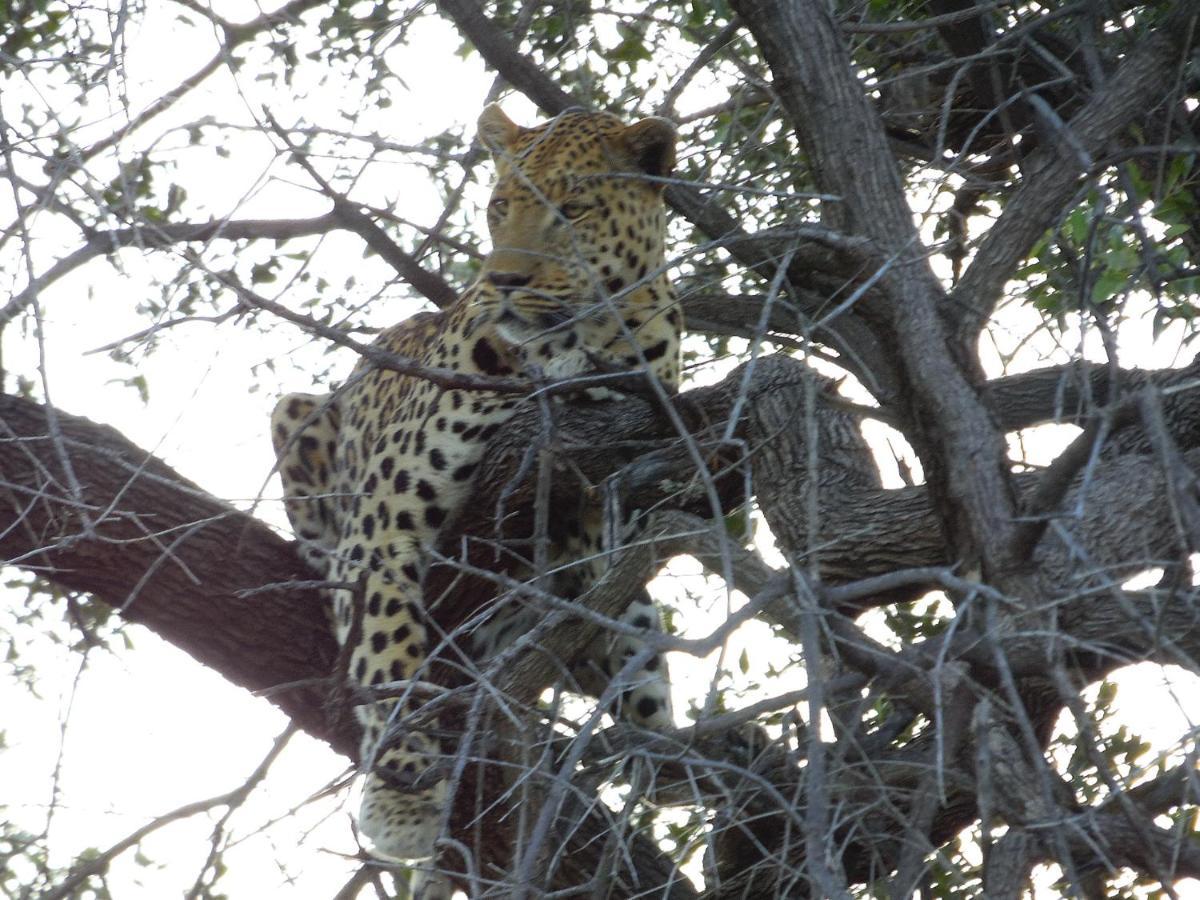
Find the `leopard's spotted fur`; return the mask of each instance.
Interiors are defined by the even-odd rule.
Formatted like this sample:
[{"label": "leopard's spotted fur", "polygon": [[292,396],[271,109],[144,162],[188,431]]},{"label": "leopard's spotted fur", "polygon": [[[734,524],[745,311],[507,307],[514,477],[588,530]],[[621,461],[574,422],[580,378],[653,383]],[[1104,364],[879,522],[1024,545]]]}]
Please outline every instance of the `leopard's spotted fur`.
[{"label": "leopard's spotted fur", "polygon": [[[468,373],[560,379],[600,368],[649,369],[670,392],[678,385],[681,314],[664,269],[665,214],[660,180],[673,165],[675,133],[668,121],[650,118],[626,125],[613,115],[570,111],[537,128],[519,128],[494,104],[480,116],[480,135],[496,157],[497,178],[487,215],[494,246],[476,283],[442,312],[419,314],[382,333],[375,345],[432,366]],[[362,600],[361,637],[350,657],[351,675],[366,686],[418,677],[429,652],[421,589],[425,551],[468,495],[473,475],[490,437],[505,424],[518,400],[509,393],[443,389],[428,381],[363,364],[345,389],[332,395],[291,394],[280,400],[271,423],[289,515],[309,562],[334,583],[358,585]],[[359,822],[380,855],[406,860],[430,855],[445,800],[444,782],[435,776],[414,784],[439,758],[437,741],[414,729],[394,744],[378,746],[390,714],[409,712],[415,703],[391,701],[358,708],[363,728],[362,761],[368,772]],[[662,726],[672,720],[665,668],[656,656],[624,693],[622,713],[641,725]],[[516,615],[495,620],[475,637],[476,652],[486,656],[529,626]],[[598,642],[593,666],[611,675],[638,646],[636,639]],[[352,590],[332,590],[338,637],[344,642],[352,627]],[[632,604],[623,619],[639,628],[659,628],[657,611],[646,601]],[[585,515],[580,555],[599,551],[598,524]]]}]

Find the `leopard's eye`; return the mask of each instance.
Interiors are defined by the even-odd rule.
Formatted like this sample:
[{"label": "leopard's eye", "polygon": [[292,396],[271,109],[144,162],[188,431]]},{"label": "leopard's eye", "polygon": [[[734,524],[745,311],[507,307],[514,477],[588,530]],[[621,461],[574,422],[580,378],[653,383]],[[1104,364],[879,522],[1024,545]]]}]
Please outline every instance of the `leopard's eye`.
[{"label": "leopard's eye", "polygon": [[575,220],[581,217],[591,208],[590,204],[580,201],[569,201],[560,207],[560,212],[567,220]]},{"label": "leopard's eye", "polygon": [[494,198],[490,201],[488,209],[490,213],[497,216],[504,216],[508,210],[509,200],[502,198]]}]

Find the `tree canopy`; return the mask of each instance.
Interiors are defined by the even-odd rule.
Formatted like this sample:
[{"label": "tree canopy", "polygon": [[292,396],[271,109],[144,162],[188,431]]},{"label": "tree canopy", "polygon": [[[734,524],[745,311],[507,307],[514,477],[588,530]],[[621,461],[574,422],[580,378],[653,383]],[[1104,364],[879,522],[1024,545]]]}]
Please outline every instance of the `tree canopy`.
[{"label": "tree canopy", "polygon": [[[37,695],[46,636],[73,653],[135,654],[147,628],[353,761],[355,703],[316,583],[283,530],[266,415],[281,390],[326,390],[343,380],[375,332],[423,309],[446,308],[472,280],[485,251],[489,158],[472,133],[478,110],[495,98],[527,125],[577,107],[675,120],[681,156],[667,187],[670,267],[687,319],[684,393],[670,402],[632,383],[620,401],[547,405],[534,397],[491,444],[471,502],[442,537],[428,585],[446,629],[506,591],[544,612],[544,626],[475,678],[434,677],[428,708],[454,736],[453,805],[436,862],[470,897],[1179,897],[1200,878],[1195,721],[1157,744],[1121,724],[1122,708],[1173,705],[1170,686],[1118,692],[1112,679],[1140,662],[1169,668],[1184,695],[1200,675],[1200,603],[1191,555],[1200,550],[1200,361],[1188,358],[1200,310],[1197,3],[948,0],[638,3],[294,0],[275,6],[181,0],[159,5],[13,0],[0,13],[0,328],[3,336],[0,553],[10,567],[1,630],[11,682]],[[563,668],[657,572],[650,589],[669,605],[677,699],[689,719],[669,734],[640,733],[564,692]],[[108,835],[77,860],[55,857],[52,833],[0,818],[0,892],[9,897],[122,897],[108,867],[169,820],[213,812],[211,848],[188,896],[221,896],[228,821],[275,760],[286,734],[242,788]],[[583,491],[639,516],[638,540],[613,548],[610,573],[578,602],[547,595],[497,563],[496,546],[527,548]],[[343,897],[403,895],[407,875],[361,856],[346,859]]]}]

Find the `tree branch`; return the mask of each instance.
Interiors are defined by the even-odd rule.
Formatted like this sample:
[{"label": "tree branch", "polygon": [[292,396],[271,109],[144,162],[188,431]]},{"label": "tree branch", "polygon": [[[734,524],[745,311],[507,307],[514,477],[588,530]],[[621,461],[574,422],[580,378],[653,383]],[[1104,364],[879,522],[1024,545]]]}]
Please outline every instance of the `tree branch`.
[{"label": "tree branch", "polygon": [[68,157],[69,163],[85,162],[116,145],[125,137],[171,108],[198,86],[222,65],[229,61],[234,50],[239,46],[252,40],[260,34],[296,19],[305,12],[324,4],[326,0],[291,0],[277,10],[259,15],[251,21],[239,24],[220,21],[224,39],[218,51],[193,74],[184,78],[179,84],[163,93],[119,130],[95,142],[90,146]]},{"label": "tree branch", "polygon": [[278,241],[324,233],[342,226],[331,212],[311,219],[249,220],[221,220],[199,223],[150,223],[133,227],[92,231],[84,244],[65,257],[11,298],[0,311],[0,328],[26,309],[37,295],[48,286],[91,260],[114,252],[124,247],[137,247],[141,249],[155,249],[188,242],[209,242],[216,239],[235,240],[265,239]]},{"label": "tree branch", "polygon": [[990,317],[1006,283],[1032,247],[1067,211],[1066,207],[1078,189],[1080,175],[1095,175],[1097,160],[1129,125],[1163,102],[1169,86],[1176,83],[1182,52],[1190,45],[1197,13],[1191,3],[1182,3],[1160,27],[1142,39],[1121,64],[1114,76],[1066,123],[1053,123],[1057,138],[1031,155],[1024,167],[1028,174],[980,241],[976,255],[951,295],[963,312],[960,324],[962,341],[971,341]]},{"label": "tree branch", "polygon": [[973,562],[980,559],[987,574],[1016,571],[1007,557],[1015,511],[1004,442],[972,382],[978,377],[964,355],[953,351],[939,313],[945,294],[929,267],[883,127],[867,99],[828,7],[816,0],[779,4],[758,0],[740,0],[733,5],[751,29],[772,71],[774,85],[797,137],[809,157],[819,190],[841,198],[823,207],[829,225],[850,235],[868,237],[877,255],[895,263],[881,278],[879,294],[868,311],[880,320],[876,337],[891,340],[900,381],[897,413],[904,418],[904,430],[920,456],[956,555]]},{"label": "tree branch", "polygon": [[[105,427],[60,413],[64,444],[76,470],[85,474],[82,501],[95,528],[87,537],[78,526],[80,509],[60,485],[43,409],[27,400],[0,398],[0,418],[7,436],[0,448],[0,484],[6,492],[8,512],[0,524],[0,550],[6,558],[68,588],[91,592],[249,690],[263,691],[302,727],[351,756],[355,737],[344,724],[332,731],[322,707],[337,652],[318,596],[300,583],[306,577],[292,547],[251,518],[211,498]],[[817,480],[821,528],[819,574],[828,583],[856,583],[866,575],[890,573],[898,564],[946,563],[928,500],[921,488],[887,491],[865,481],[850,443],[823,443],[832,460],[821,462],[826,478]],[[1057,565],[1073,568],[1081,551],[1091,571],[1143,567],[1174,540],[1163,479],[1152,458],[1131,455],[1097,465],[1080,519],[1072,524],[1072,543],[1061,550]],[[1196,660],[1200,655],[1193,597],[1119,594],[1102,586],[1064,601],[1058,621],[1090,676],[1136,659]],[[578,471],[597,484],[660,443],[680,440],[649,402],[630,400],[561,408],[561,439]],[[732,372],[724,383],[685,394],[686,404],[704,412],[699,421],[721,422],[733,409],[745,409],[748,428],[760,403],[789,391],[803,403],[815,377],[796,361],[781,357]],[[498,497],[511,512],[528,505],[532,489],[513,481],[524,452],[541,426],[537,409],[519,415],[493,445],[463,526],[480,537],[493,533]],[[506,666],[506,690],[518,697],[533,697],[559,670],[533,649]],[[777,427],[769,434],[738,430],[759,455],[774,453],[781,462],[774,481],[788,484],[804,478],[808,451],[768,449],[766,443],[783,439]],[[630,479],[629,508],[649,509],[664,499],[679,502],[675,489],[653,476]],[[879,777],[886,791],[907,790],[913,764],[880,757]],[[504,778],[489,779],[481,796],[464,788],[458,822],[475,822],[477,797],[502,798]],[[974,807],[953,804],[933,817],[930,840],[970,819]],[[831,419],[818,400],[810,414],[832,435],[854,422],[841,411]],[[489,859],[505,862],[502,819],[481,845]],[[670,865],[644,848],[636,851],[646,871],[671,882]],[[557,877],[576,877],[586,866],[587,852],[582,846]],[[580,836],[605,834],[605,823],[584,817]],[[809,546],[808,537],[781,530],[781,546]],[[810,435],[802,416],[783,430]],[[612,587],[638,583],[615,574]],[[569,642],[583,634],[573,625],[565,630]],[[492,808],[485,822],[503,814],[503,805]],[[1195,466],[1199,450],[1189,448],[1185,455]],[[785,499],[760,493],[769,505]],[[465,776],[485,777],[471,764]],[[573,481],[559,488],[577,496]],[[1038,716],[1054,718],[1051,704]],[[848,875],[859,871],[850,857]],[[905,753],[922,759],[915,746]]]},{"label": "tree branch", "polygon": [[310,176],[334,205],[332,214],[342,226],[358,234],[366,244],[394,268],[399,275],[421,294],[440,308],[446,308],[458,298],[458,292],[439,276],[425,269],[415,257],[401,249],[359,206],[334,189],[309,161],[303,148],[293,142],[287,130],[280,125],[270,113],[265,112],[273,131],[288,148],[293,158]]}]

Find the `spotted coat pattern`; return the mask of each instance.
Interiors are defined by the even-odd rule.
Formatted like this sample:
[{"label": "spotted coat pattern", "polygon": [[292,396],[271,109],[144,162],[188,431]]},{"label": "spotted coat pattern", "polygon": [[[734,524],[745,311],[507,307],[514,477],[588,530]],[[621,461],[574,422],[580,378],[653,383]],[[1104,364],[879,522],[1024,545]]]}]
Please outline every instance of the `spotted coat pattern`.
[{"label": "spotted coat pattern", "polygon": [[[476,283],[446,310],[414,316],[380,334],[376,346],[433,366],[468,374],[559,379],[599,369],[650,370],[669,392],[678,385],[681,314],[664,267],[665,214],[660,180],[673,166],[675,134],[672,124],[652,117],[628,125],[608,114],[568,112],[537,128],[519,128],[494,104],[479,117],[480,137],[493,153],[498,174],[487,212],[493,248]],[[351,675],[365,686],[421,677],[430,644],[421,591],[425,552],[466,499],[486,444],[511,415],[517,399],[509,393],[442,388],[429,381],[362,363],[344,389],[331,395],[290,394],[279,400],[272,427],[289,517],[310,565],[343,588],[331,589],[337,635],[344,644],[357,620],[361,635],[350,653]],[[363,728],[362,762],[367,773],[359,825],[381,856],[407,860],[431,855],[445,801],[445,783],[437,772],[440,748],[433,737],[414,727],[380,745],[390,718],[409,714],[420,704],[403,698],[357,708]],[[656,656],[623,687],[621,714],[649,728],[670,724],[671,712],[665,666]],[[625,635],[598,641],[578,671],[588,690],[598,690],[643,644]],[[475,634],[475,651],[481,658],[497,651],[532,625],[527,613],[498,617]],[[600,558],[600,517],[584,513],[571,555]],[[593,558],[553,588],[574,596],[599,575],[600,567]],[[638,628],[659,628],[658,612],[646,597],[632,604],[622,619]]]}]

